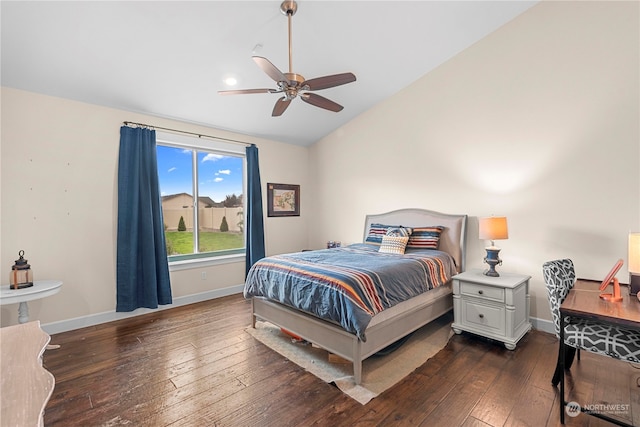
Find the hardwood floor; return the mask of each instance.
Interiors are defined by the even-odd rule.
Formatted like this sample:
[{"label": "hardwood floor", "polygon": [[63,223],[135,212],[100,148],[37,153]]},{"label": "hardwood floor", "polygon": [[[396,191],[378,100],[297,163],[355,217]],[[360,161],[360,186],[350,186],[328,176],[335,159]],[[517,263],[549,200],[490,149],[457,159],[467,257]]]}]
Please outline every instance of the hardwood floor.
[{"label": "hardwood floor", "polygon": [[[61,348],[44,352],[44,365],[56,377],[56,387],[44,413],[46,426],[332,426],[559,426],[559,392],[550,383],[556,361],[558,345],[553,335],[537,331],[529,332],[512,352],[500,344],[467,334],[453,336],[442,351],[395,386],[363,406],[258,342],[244,331],[250,323],[250,303],[238,295],[161,311],[115,322],[53,335],[51,344],[60,344]],[[640,368],[627,363],[583,352],[581,360],[575,362],[567,382],[568,398],[582,404],[608,403],[621,404],[626,420],[640,426]],[[581,414],[574,418],[566,417],[567,426],[609,426],[607,422]]]}]

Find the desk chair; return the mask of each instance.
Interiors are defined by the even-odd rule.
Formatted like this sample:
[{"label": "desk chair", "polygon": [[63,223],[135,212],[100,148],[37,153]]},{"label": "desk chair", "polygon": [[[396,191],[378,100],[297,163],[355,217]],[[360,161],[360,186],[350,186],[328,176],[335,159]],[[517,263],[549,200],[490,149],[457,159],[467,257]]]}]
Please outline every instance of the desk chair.
[{"label": "desk chair", "polygon": [[[565,369],[570,370],[577,349],[579,358],[580,349],[636,363],[640,362],[640,332],[599,322],[567,317],[565,321]],[[548,293],[549,302],[555,328],[556,336],[560,338],[560,306],[575,283],[576,276],[573,262],[569,259],[561,259],[547,262],[543,264],[543,274]],[[561,355],[559,349],[557,365],[552,380],[552,385],[557,386],[560,381],[562,373],[560,366]],[[594,298],[598,297],[595,293]]]}]

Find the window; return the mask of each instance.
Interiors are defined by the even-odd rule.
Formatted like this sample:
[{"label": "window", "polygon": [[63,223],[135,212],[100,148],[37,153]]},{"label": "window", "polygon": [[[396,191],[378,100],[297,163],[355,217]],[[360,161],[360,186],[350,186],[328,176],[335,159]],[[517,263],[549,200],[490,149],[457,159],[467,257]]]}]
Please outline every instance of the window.
[{"label": "window", "polygon": [[170,262],[217,257],[235,254],[244,254],[245,248],[244,218],[245,158],[244,147],[222,142],[157,132],[157,161],[161,195],[166,244]]}]

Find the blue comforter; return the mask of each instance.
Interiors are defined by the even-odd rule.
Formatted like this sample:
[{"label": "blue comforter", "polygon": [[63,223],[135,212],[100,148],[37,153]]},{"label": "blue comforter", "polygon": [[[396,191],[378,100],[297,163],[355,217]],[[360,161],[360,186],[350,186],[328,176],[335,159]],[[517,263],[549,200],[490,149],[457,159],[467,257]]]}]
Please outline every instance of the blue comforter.
[{"label": "blue comforter", "polygon": [[449,254],[435,250],[409,250],[403,255],[379,253],[377,245],[355,244],[347,247],[287,254],[264,258],[253,265],[248,274],[244,290],[244,297],[262,296],[340,325],[347,331],[356,334],[362,341],[366,341],[365,330],[372,317],[381,311],[448,282],[455,273],[455,262]]}]

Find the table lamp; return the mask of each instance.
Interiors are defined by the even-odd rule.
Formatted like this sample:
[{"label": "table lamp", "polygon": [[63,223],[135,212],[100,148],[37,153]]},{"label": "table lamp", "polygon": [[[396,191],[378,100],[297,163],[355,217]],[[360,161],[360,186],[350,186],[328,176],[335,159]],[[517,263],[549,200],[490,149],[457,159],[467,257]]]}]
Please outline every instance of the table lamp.
[{"label": "table lamp", "polygon": [[640,291],[640,232],[634,232],[629,234],[628,255],[629,284],[629,291],[630,295],[637,295]]},{"label": "table lamp", "polygon": [[488,247],[486,247],[486,256],[483,261],[491,267],[482,274],[489,276],[499,277],[499,273],[495,269],[495,265],[502,265],[502,260],[499,259],[500,248],[496,247],[494,243],[494,240],[508,239],[507,217],[495,217],[491,217],[479,218],[479,238],[485,240],[490,240],[492,244]]}]

